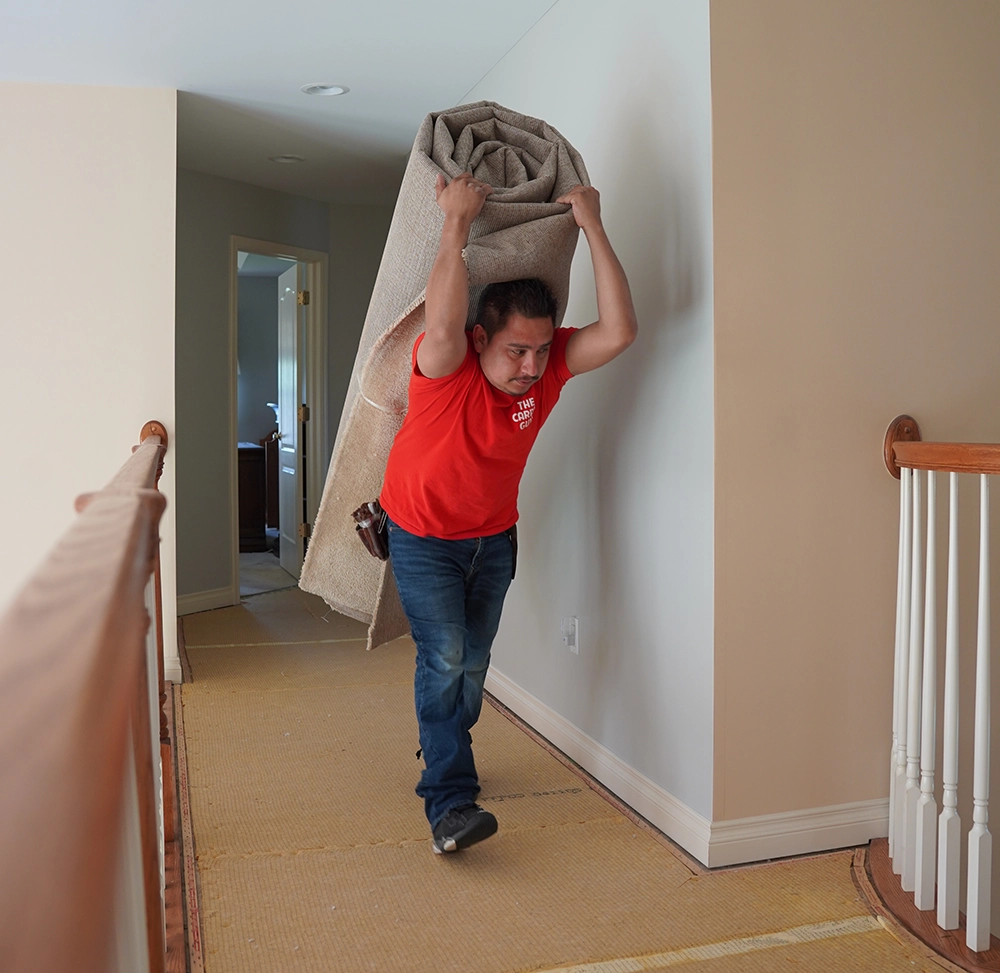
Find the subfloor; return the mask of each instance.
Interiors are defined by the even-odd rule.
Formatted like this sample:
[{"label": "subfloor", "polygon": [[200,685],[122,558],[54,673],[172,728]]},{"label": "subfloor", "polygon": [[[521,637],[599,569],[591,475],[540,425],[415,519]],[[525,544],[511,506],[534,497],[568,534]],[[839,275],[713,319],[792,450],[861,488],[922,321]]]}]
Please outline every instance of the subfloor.
[{"label": "subfloor", "polygon": [[355,973],[372,970],[406,973],[501,973],[560,970],[575,973],[630,973],[686,965],[695,973],[739,971],[938,971],[939,967],[897,940],[874,919],[852,882],[850,851],[711,873],[689,862],[660,835],[622,815],[581,777],[488,704],[474,734],[485,804],[500,819],[499,835],[458,855],[435,856],[414,786],[420,770],[412,700],[413,644],[406,638],[366,653],[363,625],[329,612],[320,600],[291,589],[248,599],[239,606],[185,617],[184,631],[193,682],[183,685],[183,717],[207,973]]}]

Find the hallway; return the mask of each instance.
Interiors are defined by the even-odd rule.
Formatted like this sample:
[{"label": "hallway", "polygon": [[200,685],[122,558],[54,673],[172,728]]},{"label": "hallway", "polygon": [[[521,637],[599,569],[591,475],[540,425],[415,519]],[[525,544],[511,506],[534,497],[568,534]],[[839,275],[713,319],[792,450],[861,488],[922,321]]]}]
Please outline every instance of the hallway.
[{"label": "hallway", "polygon": [[871,914],[851,880],[851,851],[708,873],[647,826],[630,820],[581,776],[495,708],[487,705],[474,733],[483,789],[480,801],[500,818],[500,835],[457,856],[434,856],[414,786],[419,770],[412,702],[413,645],[407,638],[367,653],[362,624],[327,611],[321,600],[291,589],[247,598],[240,606],[188,616],[183,620],[189,668],[182,694],[191,815],[197,859],[205,968],[208,973],[389,970],[401,973],[510,973],[523,970],[622,973],[691,964],[701,973],[802,969],[877,971],[940,969],[888,934]]}]

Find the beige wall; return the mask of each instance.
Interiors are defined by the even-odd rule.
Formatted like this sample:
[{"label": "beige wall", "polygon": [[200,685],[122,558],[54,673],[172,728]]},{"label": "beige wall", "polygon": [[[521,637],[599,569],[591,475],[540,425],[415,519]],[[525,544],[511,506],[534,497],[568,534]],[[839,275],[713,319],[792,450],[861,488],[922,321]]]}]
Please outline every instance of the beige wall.
[{"label": "beige wall", "polygon": [[1000,441],[1000,339],[998,335],[1000,224],[1000,6],[990,0],[815,0],[714,0],[711,9],[712,45],[716,382],[716,662],[714,819],[721,820],[885,797],[888,786],[898,487],[880,461],[883,432],[893,415],[909,411],[923,424],[924,438]]},{"label": "beige wall", "polygon": [[174,481],[174,242],[176,98],[173,90],[18,84],[0,84],[0,131],[5,132],[0,167],[0,265],[4,297],[0,310],[0,383],[5,401],[6,444],[0,464],[0,500],[3,506],[5,556],[0,563],[0,607],[8,601],[72,521],[75,495],[103,486],[128,457],[144,422],[154,418],[164,422],[172,441],[160,486],[169,503],[161,526],[165,640],[168,670],[176,669]]}]

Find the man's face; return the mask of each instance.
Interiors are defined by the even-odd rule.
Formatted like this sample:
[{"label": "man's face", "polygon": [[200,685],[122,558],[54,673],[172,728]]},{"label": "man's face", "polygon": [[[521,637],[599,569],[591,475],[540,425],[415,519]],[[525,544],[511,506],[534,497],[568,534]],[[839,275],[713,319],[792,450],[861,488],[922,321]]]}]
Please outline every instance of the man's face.
[{"label": "man's face", "polygon": [[539,379],[546,369],[554,334],[554,324],[550,317],[528,318],[513,312],[508,319],[507,325],[490,340],[481,325],[475,325],[473,331],[474,346],[480,357],[480,366],[488,381],[496,388],[515,397],[520,397]]}]

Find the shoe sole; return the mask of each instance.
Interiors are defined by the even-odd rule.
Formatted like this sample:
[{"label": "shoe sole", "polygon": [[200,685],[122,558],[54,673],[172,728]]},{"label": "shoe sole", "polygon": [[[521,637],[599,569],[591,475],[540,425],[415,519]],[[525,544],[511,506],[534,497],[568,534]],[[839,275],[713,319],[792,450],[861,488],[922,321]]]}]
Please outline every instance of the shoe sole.
[{"label": "shoe sole", "polygon": [[451,853],[462,850],[491,836],[497,832],[498,826],[495,818],[488,818],[484,816],[480,818],[466,830],[444,840],[441,847],[432,839],[432,849],[435,854]]}]

